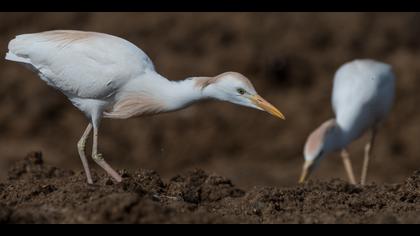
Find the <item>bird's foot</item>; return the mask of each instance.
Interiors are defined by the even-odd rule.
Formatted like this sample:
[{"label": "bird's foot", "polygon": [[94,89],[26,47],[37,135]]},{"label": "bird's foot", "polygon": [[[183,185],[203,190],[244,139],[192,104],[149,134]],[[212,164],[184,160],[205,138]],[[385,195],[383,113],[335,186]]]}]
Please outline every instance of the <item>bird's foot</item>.
[{"label": "bird's foot", "polygon": [[86,142],[84,140],[80,140],[77,144],[78,149],[82,151],[84,151],[86,147]]},{"label": "bird's foot", "polygon": [[100,162],[104,161],[103,155],[100,153],[95,153],[97,154],[93,154],[92,157],[96,162]]}]

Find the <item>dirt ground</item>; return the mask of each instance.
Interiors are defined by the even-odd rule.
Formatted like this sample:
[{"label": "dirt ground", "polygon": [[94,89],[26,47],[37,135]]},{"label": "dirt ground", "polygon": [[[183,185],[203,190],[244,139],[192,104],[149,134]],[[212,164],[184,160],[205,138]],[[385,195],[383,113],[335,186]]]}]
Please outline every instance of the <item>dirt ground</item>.
[{"label": "dirt ground", "polygon": [[335,179],[325,182],[311,181],[301,186],[291,188],[269,187],[254,187],[247,191],[237,188],[229,179],[197,169],[179,174],[165,181],[154,170],[121,171],[124,179],[122,183],[116,184],[108,177],[102,173],[95,173],[96,184],[88,186],[85,182],[84,173],[65,170],[43,164],[42,153],[30,153],[25,159],[15,164],[9,171],[9,179],[0,185],[0,223],[420,223],[420,170],[414,173],[401,184],[381,185],[371,184],[364,187],[351,185],[339,179]]},{"label": "dirt ground", "polygon": [[[18,34],[56,29],[74,29],[105,32],[125,38],[142,48],[151,58],[160,74],[172,80],[179,80],[191,76],[213,76],[226,71],[237,71],[250,78],[260,95],[278,107],[287,117],[287,121],[280,121],[263,112],[216,101],[202,102],[181,111],[156,116],[124,120],[103,120],[100,131],[99,148],[108,162],[117,169],[127,172],[123,185],[115,185],[92,163],[99,181],[97,186],[90,187],[85,184],[76,144],[87,124],[85,117],[61,94],[49,87],[30,71],[15,63],[0,60],[0,222],[234,222],[418,222],[418,173],[420,169],[418,137],[420,133],[420,113],[417,109],[420,92],[420,14],[414,13],[0,13],[0,54],[6,54],[8,41]],[[340,65],[356,58],[372,58],[392,64],[397,78],[397,92],[395,104],[390,115],[380,128],[368,177],[369,187],[348,186],[341,160],[336,154],[326,157],[313,177],[314,181],[300,187],[297,182],[303,161],[302,150],[307,135],[323,121],[333,116],[330,101],[333,74]],[[36,172],[29,171],[18,164],[31,151],[42,151],[44,160],[50,167],[35,165]],[[362,137],[349,147],[356,174],[360,175],[363,147],[369,137]]]}]

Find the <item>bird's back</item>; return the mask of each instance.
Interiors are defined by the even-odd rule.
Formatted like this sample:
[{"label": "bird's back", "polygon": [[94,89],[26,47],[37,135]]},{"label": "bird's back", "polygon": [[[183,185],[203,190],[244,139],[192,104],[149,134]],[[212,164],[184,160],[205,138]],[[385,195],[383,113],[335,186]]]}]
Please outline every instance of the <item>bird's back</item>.
[{"label": "bird's back", "polygon": [[39,76],[50,85],[58,89],[69,96],[75,96],[83,98],[101,98],[109,96],[124,83],[148,70],[155,70],[151,61],[143,51],[129,42],[121,38],[107,34],[92,32],[61,30],[56,31],[49,31],[38,33],[18,35],[15,39],[11,40],[8,47],[9,51],[6,56],[6,59],[19,62],[30,65],[41,75]]},{"label": "bird's back", "polygon": [[372,60],[364,59],[366,60],[355,60],[345,64],[338,69],[335,75],[333,87],[332,103],[337,122],[343,129],[352,131],[352,138],[356,138],[361,135],[370,127],[384,118],[389,111],[393,102],[394,96],[395,77],[393,73],[390,65]]}]

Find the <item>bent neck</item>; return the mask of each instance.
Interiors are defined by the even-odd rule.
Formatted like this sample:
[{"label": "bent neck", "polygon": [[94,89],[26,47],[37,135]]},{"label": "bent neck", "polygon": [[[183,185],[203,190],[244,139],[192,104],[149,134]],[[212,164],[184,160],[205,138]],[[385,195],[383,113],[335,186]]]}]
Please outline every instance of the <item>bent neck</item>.
[{"label": "bent neck", "polygon": [[211,77],[193,77],[178,81],[172,81],[168,80],[154,71],[149,71],[140,78],[130,80],[117,95],[116,104],[114,104],[112,111],[108,113],[108,117],[119,118],[125,118],[147,114],[154,114],[182,109],[195,102],[204,99],[209,98],[204,90],[200,85],[205,79]]},{"label": "bent neck", "polygon": [[192,77],[179,81],[168,81],[168,85],[159,93],[159,98],[163,100],[167,106],[167,111],[171,111],[181,109],[186,107],[197,101],[202,100],[208,98],[208,97],[201,88],[197,85],[199,78],[197,77]]}]

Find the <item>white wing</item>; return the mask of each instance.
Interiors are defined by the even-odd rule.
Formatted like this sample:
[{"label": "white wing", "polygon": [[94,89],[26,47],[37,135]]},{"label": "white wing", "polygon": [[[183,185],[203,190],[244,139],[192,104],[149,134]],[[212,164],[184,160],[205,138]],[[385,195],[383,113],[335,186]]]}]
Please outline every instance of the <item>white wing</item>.
[{"label": "white wing", "polygon": [[106,34],[90,32],[76,31],[61,31],[49,31],[40,33],[19,35],[9,43],[9,51],[6,56],[6,59],[32,65],[39,73],[40,77],[50,85],[58,89],[68,96],[76,96],[82,98],[89,98],[98,99],[105,98],[112,95],[124,84],[131,79],[137,78],[148,70],[155,70],[151,61],[145,53],[137,47],[124,39]]},{"label": "white wing", "polygon": [[337,122],[346,129],[354,131],[354,136],[359,136],[369,127],[383,119],[389,111],[393,102],[394,96],[395,77],[389,65],[371,60],[355,60],[344,65],[337,70],[334,80],[332,100],[333,109],[336,115]]}]

